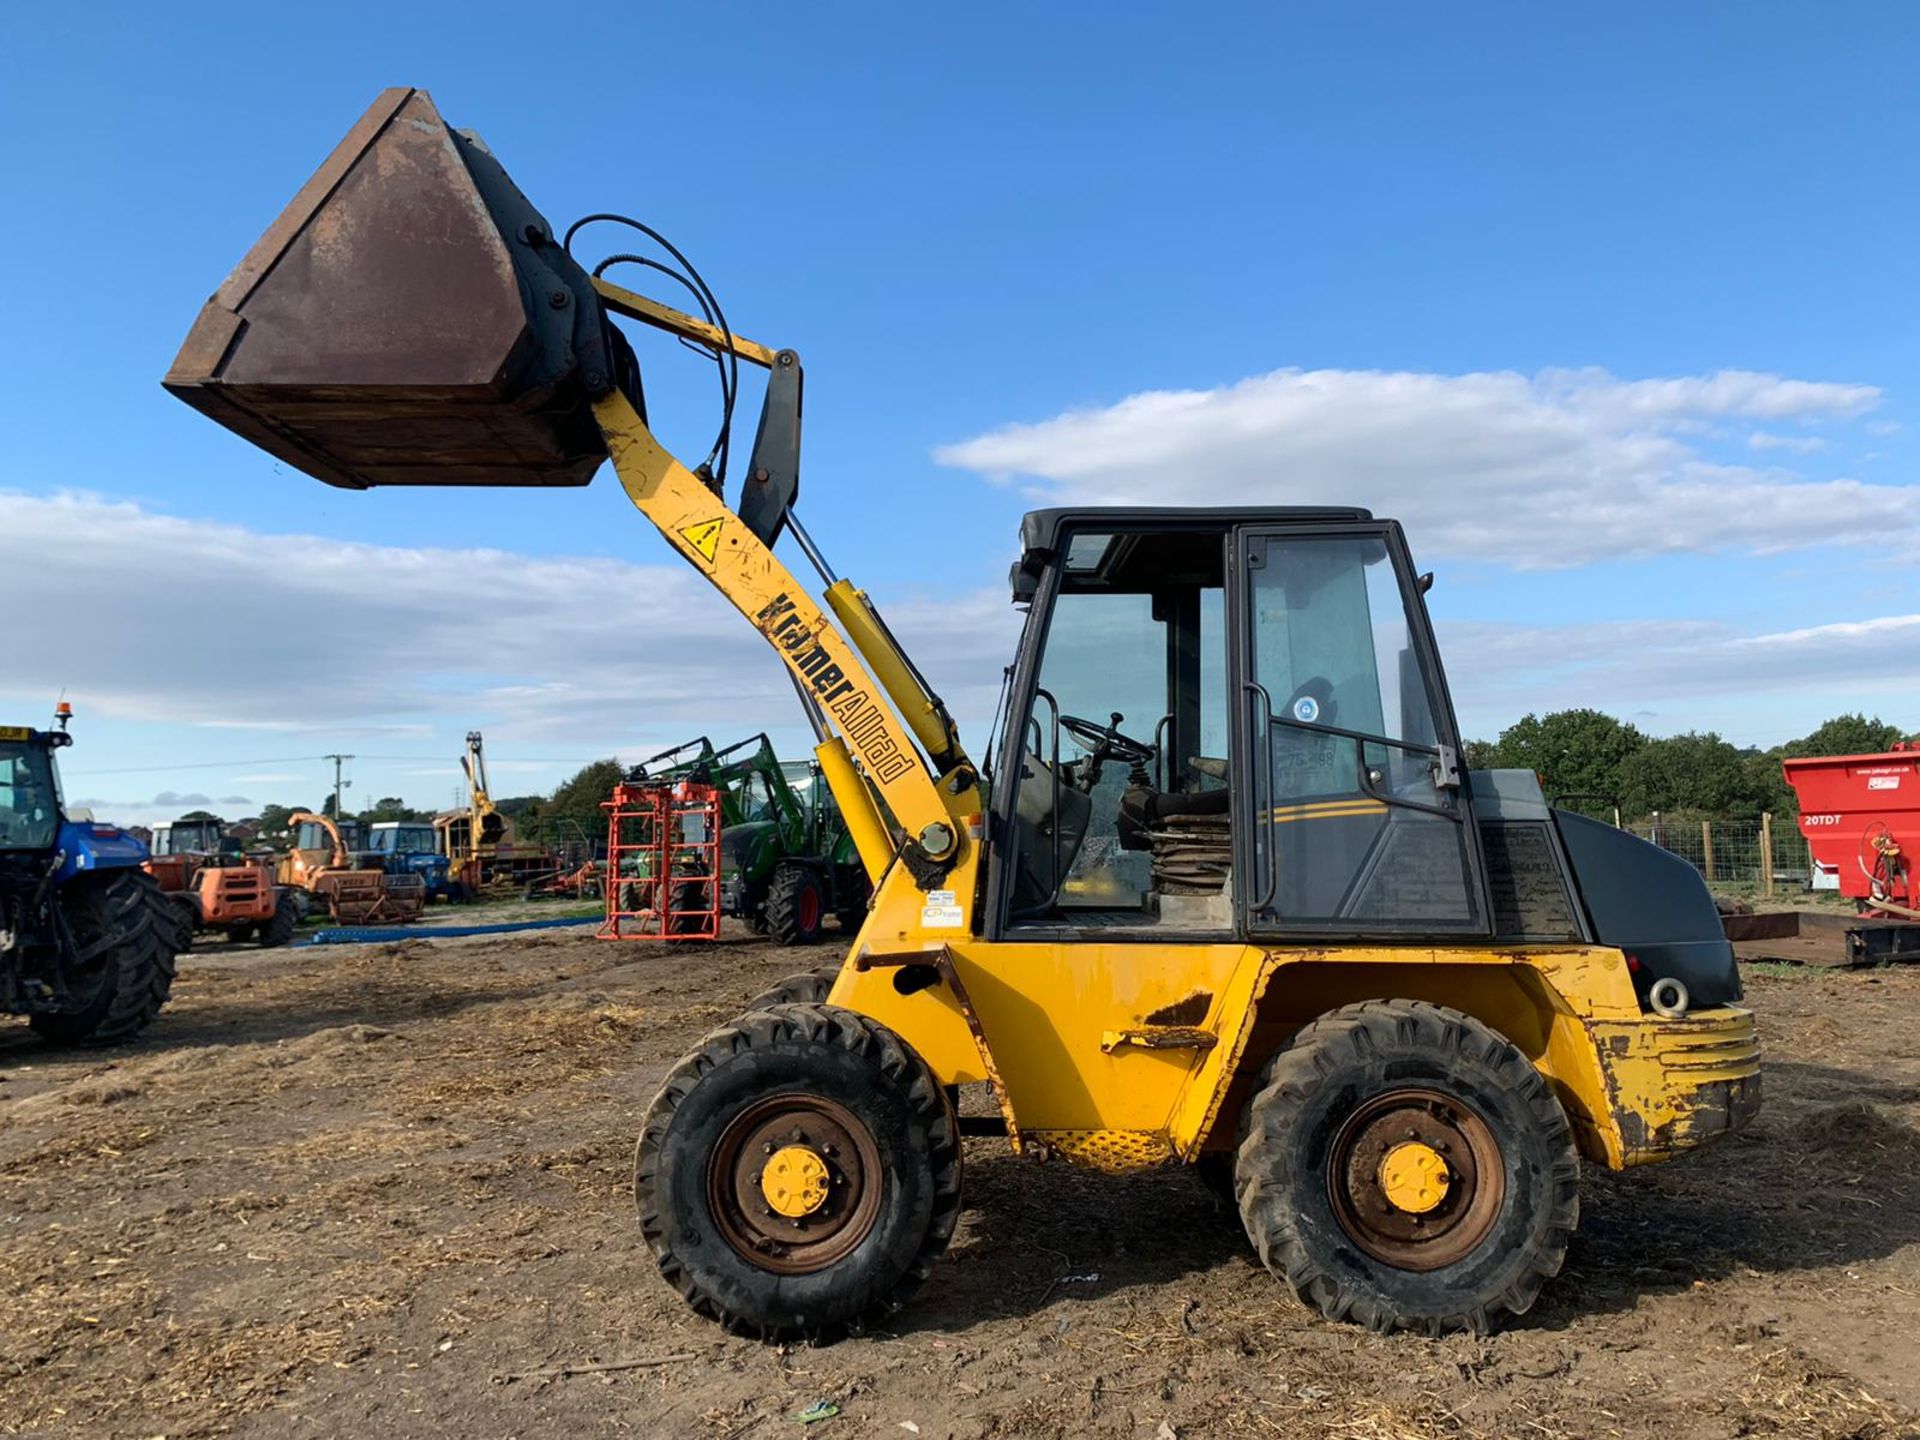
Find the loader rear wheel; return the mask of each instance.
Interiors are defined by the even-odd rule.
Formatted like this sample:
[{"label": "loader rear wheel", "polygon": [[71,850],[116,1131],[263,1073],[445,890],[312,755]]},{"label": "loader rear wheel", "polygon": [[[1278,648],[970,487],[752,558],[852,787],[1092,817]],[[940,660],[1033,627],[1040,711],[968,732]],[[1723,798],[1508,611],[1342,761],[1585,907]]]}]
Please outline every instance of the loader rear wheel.
[{"label": "loader rear wheel", "polygon": [[791,976],[754,998],[745,1008],[747,1012],[771,1009],[777,1006],[793,1004],[824,1004],[840,972],[840,967],[836,965]]},{"label": "loader rear wheel", "polygon": [[642,1230],[664,1277],[696,1311],[735,1329],[770,1337],[831,1335],[897,1312],[922,1284],[951,1237],[960,1208],[961,1157],[957,1124],[947,1098],[924,1063],[895,1033],[856,1012],[824,1005],[790,1005],[750,1013],[713,1033],[670,1073],[650,1108],[636,1151],[635,1190]]},{"label": "loader rear wheel", "polygon": [[783,945],[789,946],[815,943],[821,938],[824,904],[819,876],[811,866],[787,861],[777,868],[771,881],[764,911],[770,933]]},{"label": "loader rear wheel", "polygon": [[1578,1159],[1566,1117],[1544,1079],[1512,1044],[1462,1012],[1423,1002],[1372,1001],[1334,1011],[1306,1027],[1272,1059],[1249,1106],[1235,1170],[1239,1212],[1262,1261],[1303,1299],[1334,1319],[1355,1321],[1377,1331],[1484,1332],[1498,1313],[1527,1311],[1545,1281],[1559,1271],[1578,1216]]},{"label": "loader rear wheel", "polygon": [[258,932],[258,940],[261,948],[277,948],[287,945],[292,941],[299,918],[298,904],[291,894],[283,892],[277,898],[273,916],[261,925]]},{"label": "loader rear wheel", "polygon": [[151,1022],[168,999],[175,972],[179,921],[175,909],[153,877],[132,869],[102,872],[89,880],[72,882],[60,897],[80,953],[102,946],[91,958],[76,965],[67,979],[77,1007],[64,1013],[33,1015],[29,1024],[45,1041],[60,1045],[104,1046],[132,1040]]}]

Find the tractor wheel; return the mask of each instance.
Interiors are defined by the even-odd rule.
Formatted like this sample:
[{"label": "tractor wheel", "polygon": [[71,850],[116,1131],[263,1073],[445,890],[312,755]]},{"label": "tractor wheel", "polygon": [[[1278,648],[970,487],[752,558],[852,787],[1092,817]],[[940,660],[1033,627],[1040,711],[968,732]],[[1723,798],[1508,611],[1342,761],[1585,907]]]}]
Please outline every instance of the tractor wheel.
[{"label": "tractor wheel", "polygon": [[758,1011],[791,1004],[824,1004],[840,972],[840,966],[831,966],[791,976],[767,991],[755,997],[745,1008],[746,1012]]},{"label": "tractor wheel", "polygon": [[672,884],[670,897],[671,907],[675,913],[669,933],[698,935],[705,933],[708,923],[705,907],[709,898],[707,883],[700,881],[677,881]]},{"label": "tractor wheel", "polygon": [[842,930],[850,935],[865,923],[872,892],[871,883],[865,869],[857,865],[844,870],[848,877],[840,892],[841,903],[836,911],[836,917]]},{"label": "tractor wheel", "polygon": [[1249,1109],[1235,1168],[1240,1215],[1263,1263],[1303,1299],[1336,1320],[1351,1320],[1379,1331],[1484,1332],[1498,1311],[1526,1312],[1546,1280],[1559,1272],[1578,1216],[1578,1159],[1566,1117],[1544,1079],[1512,1044],[1461,1012],[1422,1002],[1394,1000],[1348,1005],[1310,1024],[1270,1061]]},{"label": "tractor wheel", "polygon": [[292,941],[299,918],[298,905],[291,893],[281,892],[276,899],[274,915],[259,928],[258,939],[261,948],[277,948],[287,945]]},{"label": "tractor wheel", "polygon": [[943,1090],[914,1051],[893,1032],[858,1013],[830,1006],[794,1005],[748,1014],[711,1034],[670,1073],[652,1104],[636,1149],[635,1190],[642,1230],[664,1277],[696,1311],[735,1329],[771,1336],[827,1336],[891,1315],[920,1287],[951,1238],[960,1206],[961,1154],[957,1123]]},{"label": "tractor wheel", "polygon": [[147,1026],[166,1003],[175,974],[179,914],[152,876],[127,868],[97,873],[93,879],[71,883],[59,896],[81,954],[102,946],[68,978],[80,1006],[66,1013],[34,1015],[29,1022],[36,1033],[53,1044],[99,1046],[129,1041]]},{"label": "tractor wheel", "polygon": [[824,906],[819,877],[812,867],[796,862],[784,862],[775,870],[763,911],[769,931],[781,945],[790,946],[816,943],[821,938]]},{"label": "tractor wheel", "polygon": [[173,928],[175,953],[188,953],[199,924],[199,913],[191,899],[185,895],[177,893],[169,896],[167,923]]}]

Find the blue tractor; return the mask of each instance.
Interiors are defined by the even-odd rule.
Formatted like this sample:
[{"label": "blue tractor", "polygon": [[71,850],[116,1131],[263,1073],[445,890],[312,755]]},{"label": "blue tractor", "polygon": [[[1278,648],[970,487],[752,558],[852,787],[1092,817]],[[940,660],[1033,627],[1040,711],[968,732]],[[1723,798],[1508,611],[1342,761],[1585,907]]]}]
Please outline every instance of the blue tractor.
[{"label": "blue tractor", "polygon": [[419,877],[424,884],[428,903],[440,896],[457,903],[468,898],[464,886],[453,876],[451,859],[439,851],[437,830],[431,823],[386,821],[372,823],[367,836],[369,852],[380,856],[383,868],[388,875],[411,875]]},{"label": "blue tractor", "polygon": [[62,702],[52,731],[0,725],[0,1010],[28,1016],[32,1029],[49,1042],[70,1045],[105,1045],[133,1039],[152,1021],[169,998],[177,954],[187,946],[179,920],[155,878],[140,868],[150,852],[138,838],[119,828],[68,815],[61,794],[53,752],[71,743],[66,727],[71,712]]}]

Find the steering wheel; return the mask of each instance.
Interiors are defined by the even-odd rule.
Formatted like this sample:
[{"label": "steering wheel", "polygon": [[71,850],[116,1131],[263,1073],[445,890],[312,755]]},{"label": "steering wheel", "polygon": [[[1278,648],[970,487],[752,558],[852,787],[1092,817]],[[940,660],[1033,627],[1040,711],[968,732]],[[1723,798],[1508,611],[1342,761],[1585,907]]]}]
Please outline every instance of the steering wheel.
[{"label": "steering wheel", "polygon": [[1059,715],[1059,725],[1090,750],[1089,758],[1099,760],[1116,759],[1133,766],[1143,766],[1151,762],[1157,753],[1156,747],[1140,742],[1120,733],[1118,727],[1124,716],[1118,712],[1112,712],[1110,724],[1103,726],[1084,718],[1065,714]]}]

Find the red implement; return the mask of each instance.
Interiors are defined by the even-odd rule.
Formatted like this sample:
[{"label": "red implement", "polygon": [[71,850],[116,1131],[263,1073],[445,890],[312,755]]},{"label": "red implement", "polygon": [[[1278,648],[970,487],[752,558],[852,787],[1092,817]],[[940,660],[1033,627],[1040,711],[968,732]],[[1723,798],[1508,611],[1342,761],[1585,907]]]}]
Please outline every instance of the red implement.
[{"label": "red implement", "polygon": [[1839,889],[1869,911],[1906,919],[1920,919],[1920,814],[1920,745],[1910,741],[1881,754],[1783,760],[1784,774],[1800,800],[1800,827],[1818,869],[1837,876]]},{"label": "red implement", "polygon": [[609,815],[608,850],[604,886],[606,917],[598,938],[621,940],[713,940],[719,936],[721,793],[710,785],[689,780],[619,784],[603,807]]}]

